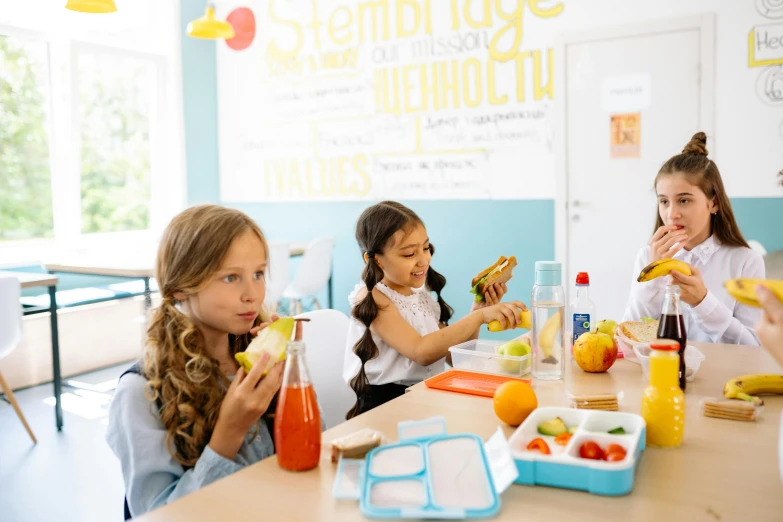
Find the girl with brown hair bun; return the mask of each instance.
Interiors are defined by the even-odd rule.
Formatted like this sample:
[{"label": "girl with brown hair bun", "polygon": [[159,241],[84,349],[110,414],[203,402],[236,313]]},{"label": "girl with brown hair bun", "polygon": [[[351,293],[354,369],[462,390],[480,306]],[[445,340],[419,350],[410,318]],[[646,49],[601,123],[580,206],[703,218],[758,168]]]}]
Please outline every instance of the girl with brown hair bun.
[{"label": "girl with brown hair bun", "polygon": [[[163,301],[149,324],[144,358],[121,376],[110,408],[107,441],[121,463],[126,495],[125,519],[168,503],[275,453],[271,432],[262,417],[269,409],[282,381],[282,362],[261,378],[269,356],[265,354],[246,375],[233,356],[247,347],[252,337],[273,320],[263,309],[268,253],[267,241],[258,225],[243,212],[214,205],[202,205],[185,210],[173,219],[163,234],[158,251],[155,274]],[[297,337],[301,339],[301,328],[297,327]]]},{"label": "girl with brown hair bun", "polygon": [[342,376],[356,393],[357,402],[346,416],[350,418],[402,395],[406,387],[442,372],[449,347],[478,337],[480,326],[498,319],[504,326],[515,327],[520,319],[520,309],[527,309],[521,302],[499,303],[507,289],[504,283],[494,284],[487,289],[483,302],[474,304],[470,314],[447,327],[453,311],[440,294],[447,283],[445,277],[434,270],[430,264],[435,251],[422,221],[412,210],[396,202],[386,201],[365,209],[356,225],[356,237],[365,262],[362,281],[348,298],[352,308],[352,319],[349,329]]},{"label": "girl with brown hair bun", "polygon": [[655,261],[666,258],[675,258],[689,264],[693,273],[690,277],[672,270],[670,277],[673,284],[679,285],[686,310],[686,329],[689,341],[752,345],[760,345],[754,327],[760,316],[758,309],[741,305],[728,294],[722,285],[726,280],[736,278],[765,278],[765,268],[761,255],[749,248],[737,224],[717,166],[708,156],[705,133],[699,132],[687,143],[681,154],[675,155],[663,164],[654,182],[658,203],[654,233],[649,243],[639,251],[634,268],[631,294],[623,320],[639,320],[643,317],[658,317],[661,312],[665,286],[669,277],[654,279],[648,282],[637,282],[637,277],[644,267]]}]

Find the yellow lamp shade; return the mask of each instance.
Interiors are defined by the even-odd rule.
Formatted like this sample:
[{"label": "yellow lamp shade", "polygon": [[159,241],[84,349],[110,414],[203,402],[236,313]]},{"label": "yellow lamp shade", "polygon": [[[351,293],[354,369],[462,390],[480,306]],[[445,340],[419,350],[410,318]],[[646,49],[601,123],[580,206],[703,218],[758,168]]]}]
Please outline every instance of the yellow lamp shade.
[{"label": "yellow lamp shade", "polygon": [[189,23],[187,29],[188,36],[205,39],[228,39],[236,37],[232,25],[224,21],[215,20],[215,11],[213,7],[208,6],[204,16]]},{"label": "yellow lamp shade", "polygon": [[110,13],[118,11],[114,1],[115,0],[68,0],[65,7],[70,10],[79,12],[90,13]]}]

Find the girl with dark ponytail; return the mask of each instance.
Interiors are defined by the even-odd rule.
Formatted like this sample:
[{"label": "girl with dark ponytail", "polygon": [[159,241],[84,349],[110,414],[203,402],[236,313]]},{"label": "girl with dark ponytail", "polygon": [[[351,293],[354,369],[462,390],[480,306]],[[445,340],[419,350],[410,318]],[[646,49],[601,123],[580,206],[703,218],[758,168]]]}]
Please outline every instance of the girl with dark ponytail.
[{"label": "girl with dark ponytail", "polygon": [[[682,301],[685,305],[685,317],[688,340],[729,344],[760,345],[754,326],[761,316],[759,309],[741,305],[728,294],[723,286],[725,281],[736,278],[764,279],[765,268],[762,256],[749,247],[740,230],[733,213],[730,201],[717,166],[708,156],[705,133],[699,132],[692,137],[681,153],[672,157],[664,163],[653,182],[658,200],[653,237],[638,253],[633,274],[632,289],[624,320],[640,320],[643,316],[656,317],[660,314],[667,280],[680,287]],[[680,259],[691,266],[692,276],[672,271],[669,277],[661,277],[648,282],[637,282],[638,273],[650,263],[667,258]]]},{"label": "girl with dark ponytail", "polygon": [[413,211],[397,202],[385,201],[364,210],[357,223],[356,238],[365,263],[361,282],[349,297],[352,308],[352,318],[347,341],[343,377],[357,395],[357,402],[346,416],[351,418],[402,395],[407,387],[442,371],[449,347],[478,337],[480,325],[499,319],[504,325],[515,326],[519,320],[519,309],[526,309],[522,302],[499,303],[507,289],[505,284],[496,284],[488,289],[483,303],[475,304],[470,314],[448,327],[453,311],[441,296],[447,279],[431,267],[430,262],[435,250],[428,237],[423,222]]}]

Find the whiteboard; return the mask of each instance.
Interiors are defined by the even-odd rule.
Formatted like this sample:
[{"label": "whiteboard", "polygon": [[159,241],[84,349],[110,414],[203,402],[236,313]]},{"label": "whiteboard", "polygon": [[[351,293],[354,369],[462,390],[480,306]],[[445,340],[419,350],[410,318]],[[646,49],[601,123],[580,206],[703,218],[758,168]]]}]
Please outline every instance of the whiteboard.
[{"label": "whiteboard", "polygon": [[554,88],[552,48],[526,45],[525,28],[560,16],[562,2],[515,2],[436,0],[262,0],[239,1],[227,0],[217,3],[217,17],[234,22],[237,40],[217,43],[220,180],[220,200],[232,202],[377,200],[385,199],[551,199],[555,191],[550,114]]}]

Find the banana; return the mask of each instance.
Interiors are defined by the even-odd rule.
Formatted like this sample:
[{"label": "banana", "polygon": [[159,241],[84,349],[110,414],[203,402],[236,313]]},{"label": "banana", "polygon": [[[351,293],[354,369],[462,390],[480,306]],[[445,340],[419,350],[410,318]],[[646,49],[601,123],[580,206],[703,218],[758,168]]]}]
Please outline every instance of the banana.
[{"label": "banana", "polygon": [[541,362],[555,364],[559,361],[553,356],[552,349],[557,335],[561,328],[561,312],[559,311],[549,318],[543,326],[539,335],[538,344],[546,357]]},{"label": "banana", "polygon": [[[518,328],[530,330],[531,328],[532,315],[530,309],[525,311],[520,311],[520,321],[516,328]],[[499,321],[495,320],[488,323],[488,330],[491,332],[499,332],[504,330],[502,325]]]},{"label": "banana", "polygon": [[738,302],[755,307],[761,307],[756,294],[755,289],[757,285],[763,285],[771,291],[783,302],[783,281],[777,280],[767,280],[743,278],[725,281],[724,286],[731,296],[735,298]]},{"label": "banana", "polygon": [[668,258],[655,261],[644,268],[641,272],[637,280],[639,282],[647,282],[659,277],[667,275],[672,271],[676,271],[688,276],[693,275],[689,265],[679,260]]},{"label": "banana", "polygon": [[751,402],[757,405],[763,405],[763,400],[752,395],[765,393],[778,394],[783,394],[783,375],[769,374],[753,374],[739,377],[729,380],[724,387],[724,396],[729,399],[740,399]]}]

